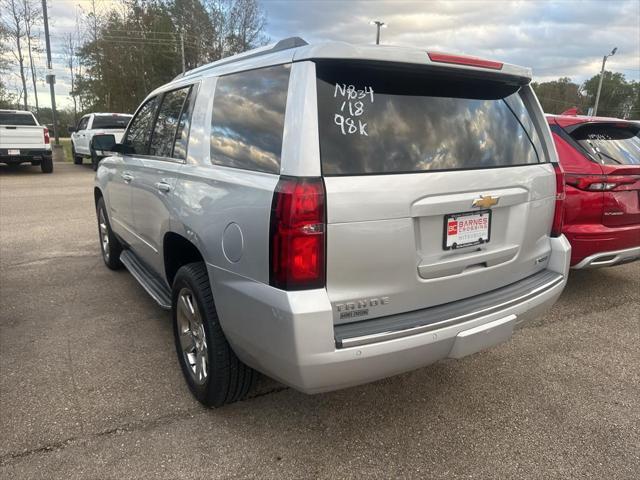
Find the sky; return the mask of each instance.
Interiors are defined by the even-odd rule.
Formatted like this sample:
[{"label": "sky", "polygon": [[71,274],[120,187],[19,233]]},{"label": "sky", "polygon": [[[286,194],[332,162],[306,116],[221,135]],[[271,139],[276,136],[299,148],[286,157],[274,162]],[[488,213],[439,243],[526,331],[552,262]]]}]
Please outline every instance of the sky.
[{"label": "sky", "polygon": [[[623,73],[629,79],[640,81],[640,0],[603,0],[599,1],[557,0],[430,1],[373,0],[363,1],[333,0],[260,0],[267,17],[266,34],[274,41],[291,36],[300,36],[310,43],[325,40],[337,40],[363,44],[375,43],[375,27],[370,22],[378,19],[388,25],[381,32],[381,43],[408,46],[455,53],[463,53],[532,67],[535,81],[544,81],[566,76],[579,83],[599,72],[603,56],[617,46],[617,54],[607,60],[607,69]],[[64,108],[70,106],[68,78],[62,62],[62,41],[65,34],[74,30],[76,14],[90,6],[90,0],[49,0],[49,10],[54,69],[57,76],[56,93],[57,102]],[[117,3],[110,0],[96,0],[100,10],[112,9]],[[38,88],[44,102],[48,102],[48,88],[44,83]],[[41,60],[42,69],[45,62],[44,54]]]}]

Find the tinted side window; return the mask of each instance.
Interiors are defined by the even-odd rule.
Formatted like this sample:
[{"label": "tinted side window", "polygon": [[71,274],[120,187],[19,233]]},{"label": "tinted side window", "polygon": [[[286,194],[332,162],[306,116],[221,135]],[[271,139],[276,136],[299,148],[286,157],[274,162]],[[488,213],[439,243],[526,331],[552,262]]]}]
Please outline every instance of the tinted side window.
[{"label": "tinted side window", "polygon": [[89,117],[85,117],[81,119],[78,125],[78,130],[83,130],[87,128]]},{"label": "tinted side window", "polygon": [[183,107],[179,122],[175,139],[175,143],[173,153],[173,157],[179,159],[186,159],[188,140],[190,129],[190,125],[194,102],[197,92],[196,87],[192,87],[189,91]]},{"label": "tinted side window", "polygon": [[140,109],[131,121],[123,143],[127,145],[132,149],[131,153],[136,154],[146,154],[149,141],[151,127],[156,110],[157,102],[157,96],[146,102]]},{"label": "tinted side window", "polygon": [[154,127],[149,151],[150,155],[165,157],[171,157],[179,120],[185,100],[189,91],[189,87],[165,93],[162,101]]},{"label": "tinted side window", "polygon": [[225,76],[218,79],[214,100],[210,143],[212,163],[237,168],[273,173],[279,172],[288,84],[290,71],[290,65],[281,65]]}]

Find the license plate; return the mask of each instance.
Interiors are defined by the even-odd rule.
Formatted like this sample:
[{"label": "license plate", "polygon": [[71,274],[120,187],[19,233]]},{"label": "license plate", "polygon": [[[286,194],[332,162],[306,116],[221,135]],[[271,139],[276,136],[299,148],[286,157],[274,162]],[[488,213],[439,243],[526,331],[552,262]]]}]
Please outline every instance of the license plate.
[{"label": "license plate", "polygon": [[20,155],[20,150],[18,149],[9,149],[8,151],[8,155],[13,155],[17,156]]},{"label": "license plate", "polygon": [[465,212],[445,215],[444,220],[444,235],[443,246],[444,250],[455,249],[482,244],[489,242],[490,238],[491,224],[491,210],[483,210],[481,211]]}]

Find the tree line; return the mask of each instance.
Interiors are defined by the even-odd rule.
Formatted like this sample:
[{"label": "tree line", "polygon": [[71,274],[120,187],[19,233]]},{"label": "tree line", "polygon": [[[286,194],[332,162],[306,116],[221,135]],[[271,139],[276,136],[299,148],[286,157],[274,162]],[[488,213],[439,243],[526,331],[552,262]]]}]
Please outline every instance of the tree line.
[{"label": "tree line", "polygon": [[[567,77],[563,77],[556,80],[539,83],[535,81],[532,86],[545,112],[556,114],[575,107],[579,113],[588,114],[590,108],[594,107],[597,90],[600,79],[600,73],[580,84],[573,82]],[[597,114],[599,116],[634,119],[640,119],[640,82],[628,81],[622,73],[605,71],[603,79]]]},{"label": "tree line", "polygon": [[[152,89],[166,83],[183,71],[265,44],[268,40],[265,34],[266,16],[256,0],[121,0],[107,9],[101,8],[99,3],[93,0],[76,17],[75,30],[64,35],[61,54],[73,104],[67,112],[62,112],[61,126],[72,123],[86,111],[132,112]],[[33,110],[41,116],[49,117],[51,109],[41,109],[37,95],[37,83],[42,81],[45,72],[36,68],[41,47],[42,15],[39,0],[0,0],[0,108],[17,107]],[[12,92],[4,79],[9,72],[15,72],[17,85]]]}]

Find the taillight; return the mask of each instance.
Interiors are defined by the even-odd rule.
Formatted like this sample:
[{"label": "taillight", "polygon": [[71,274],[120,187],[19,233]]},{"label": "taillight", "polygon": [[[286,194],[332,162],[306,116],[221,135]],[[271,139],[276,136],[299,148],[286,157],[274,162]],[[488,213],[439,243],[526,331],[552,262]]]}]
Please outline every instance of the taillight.
[{"label": "taillight", "polygon": [[503,63],[499,62],[482,59],[481,58],[450,54],[427,52],[429,59],[433,62],[445,63],[469,66],[499,70],[503,69]]},{"label": "taillight", "polygon": [[557,237],[561,235],[563,226],[564,203],[565,199],[565,183],[564,174],[559,164],[555,163],[553,165],[555,173],[556,185],[556,196],[554,216],[551,232],[551,237]]},{"label": "taillight", "polygon": [[50,139],[49,132],[48,128],[44,127],[44,144],[50,144]]},{"label": "taillight", "polygon": [[322,178],[299,178],[281,177],[276,187],[272,203],[270,237],[270,285],[287,290],[322,288],[325,284],[325,193]]},{"label": "taillight", "polygon": [[600,175],[578,174],[566,174],[565,177],[566,184],[570,185],[578,189],[586,191],[610,191],[625,185],[631,185],[638,181],[640,177],[615,175]]}]

